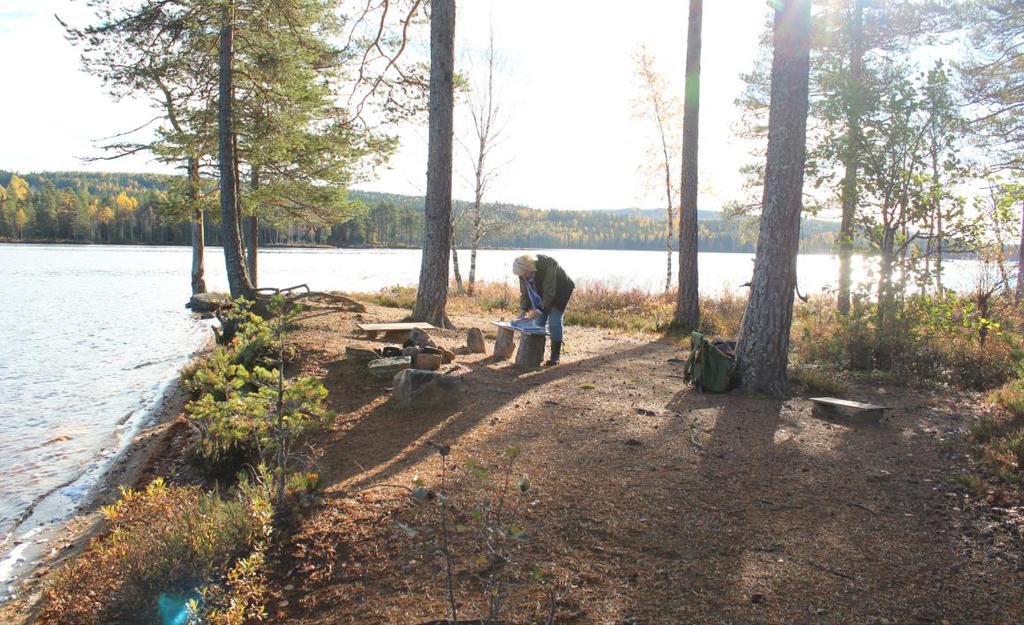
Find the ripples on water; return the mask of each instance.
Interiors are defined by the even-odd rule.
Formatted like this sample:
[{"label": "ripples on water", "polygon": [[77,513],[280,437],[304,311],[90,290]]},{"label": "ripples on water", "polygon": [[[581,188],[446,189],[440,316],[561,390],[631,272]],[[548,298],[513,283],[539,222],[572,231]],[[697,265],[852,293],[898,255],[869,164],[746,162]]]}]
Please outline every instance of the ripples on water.
[{"label": "ripples on water", "polygon": [[[0,245],[0,541],[0,582],[11,575],[13,559],[2,562],[15,543],[40,524],[62,521],[101,474],[105,465],[162,394],[164,387],[209,331],[191,318],[183,307],[189,293],[190,249],[177,247],[58,246]],[[260,252],[261,285],[286,286],[304,282],[319,290],[371,291],[395,284],[413,285],[418,281],[420,250],[271,250]],[[664,283],[664,253],[588,250],[550,251],[576,281],[599,280],[620,287],[659,291]],[[701,292],[706,294],[737,287],[751,279],[752,254],[700,254]],[[836,259],[825,256],[802,256],[799,263],[800,287],[805,294],[827,288],[836,275]],[[482,250],[478,256],[478,275],[481,280],[511,282],[510,265],[519,250]],[[210,290],[227,290],[221,249],[209,248],[206,279]],[[972,265],[952,262],[947,284],[963,287],[970,283]],[[461,256],[464,275],[468,270],[468,253]],[[7,536],[22,519],[13,537]]]},{"label": "ripples on water", "polygon": [[[0,245],[0,496],[0,557],[38,526],[61,522],[99,477],[105,465],[162,394],[165,385],[209,331],[193,320],[182,306],[188,296],[188,266],[182,271],[182,250],[166,248],[23,246]],[[0,568],[0,582],[18,570],[10,560]]]}]

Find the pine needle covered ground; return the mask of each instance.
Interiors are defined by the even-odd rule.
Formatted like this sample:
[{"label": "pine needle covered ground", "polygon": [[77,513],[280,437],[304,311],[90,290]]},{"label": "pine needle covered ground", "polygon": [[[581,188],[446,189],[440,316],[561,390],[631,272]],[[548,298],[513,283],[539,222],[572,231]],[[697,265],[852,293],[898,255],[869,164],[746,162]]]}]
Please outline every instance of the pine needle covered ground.
[{"label": "pine needle covered ground", "polygon": [[[468,391],[462,402],[431,409],[399,409],[386,402],[388,384],[370,380],[344,359],[345,346],[361,342],[350,315],[336,314],[307,319],[295,335],[303,355],[302,372],[323,378],[342,423],[321,442],[325,503],[305,517],[273,559],[277,620],[299,623],[422,623],[449,616],[444,560],[434,550],[443,536],[438,504],[418,501],[404,488],[440,489],[443,459],[448,492],[454,594],[461,620],[485,616],[489,568],[473,515],[474,506],[501,482],[508,448],[519,452],[511,478],[529,477],[530,493],[517,503],[514,524],[530,537],[516,547],[506,574],[504,622],[604,623],[1019,623],[1024,617],[1024,560],[1021,556],[1021,514],[1009,492],[991,491],[989,501],[968,492],[956,478],[973,470],[967,431],[989,408],[976,393],[912,390],[855,379],[847,383],[855,398],[891,406],[885,424],[853,426],[813,418],[809,401],[797,398],[784,402],[698,394],[682,383],[679,346],[670,341],[591,328],[569,328],[564,365],[528,374],[483,355],[459,355]],[[401,310],[371,307],[365,322],[401,319]],[[434,338],[450,349],[464,344],[464,333],[437,331]],[[487,327],[488,317],[455,315],[459,327]],[[444,460],[429,442],[452,447]],[[486,470],[485,485],[473,478],[479,466]]]}]

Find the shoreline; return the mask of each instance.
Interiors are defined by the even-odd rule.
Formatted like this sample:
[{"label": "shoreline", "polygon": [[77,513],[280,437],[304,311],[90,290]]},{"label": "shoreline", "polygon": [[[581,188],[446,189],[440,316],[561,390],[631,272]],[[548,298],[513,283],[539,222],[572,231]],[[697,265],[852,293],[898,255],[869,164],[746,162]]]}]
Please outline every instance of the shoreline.
[{"label": "shoreline", "polygon": [[[98,242],[63,240],[33,240],[23,241],[0,239],[0,244],[9,245],[62,245],[88,247],[92,246],[103,247],[124,247],[128,248],[149,247],[167,248],[171,247],[191,249],[188,244],[132,242],[124,243]],[[385,251],[394,250],[402,251],[421,250],[421,246],[338,246],[326,244],[265,244],[260,246],[260,250],[343,250],[366,251],[381,250]],[[623,248],[557,247],[522,247],[482,247],[477,251],[571,251],[664,253],[665,249]],[[723,254],[754,255],[754,251],[735,250],[731,251],[701,250],[700,254]],[[814,251],[812,252],[800,252],[800,256],[836,256],[838,252]],[[969,258],[961,258],[957,256],[946,256],[947,259],[960,260],[972,260]],[[208,244],[207,247],[221,249],[221,244]],[[470,248],[460,246],[458,252],[469,252]],[[862,254],[862,256],[873,257],[878,254]],[[678,254],[678,250],[673,249],[673,254]]]},{"label": "shoreline", "polygon": [[[33,528],[22,537],[15,540],[15,548],[7,556],[16,558],[9,566],[21,568],[6,583],[5,595],[0,601],[0,621],[7,623],[29,623],[33,621],[47,579],[66,562],[80,553],[103,530],[104,520],[101,508],[117,501],[121,488],[140,488],[160,472],[157,468],[160,462],[175,457],[176,438],[185,426],[181,418],[190,394],[181,382],[180,373],[185,366],[209,353],[213,346],[213,338],[207,337],[191,354],[187,361],[175,370],[174,375],[163,382],[158,396],[137,424],[126,433],[126,438],[110,458],[100,462],[100,474],[67,517],[50,526],[44,525]],[[87,475],[87,470],[76,481]]]}]

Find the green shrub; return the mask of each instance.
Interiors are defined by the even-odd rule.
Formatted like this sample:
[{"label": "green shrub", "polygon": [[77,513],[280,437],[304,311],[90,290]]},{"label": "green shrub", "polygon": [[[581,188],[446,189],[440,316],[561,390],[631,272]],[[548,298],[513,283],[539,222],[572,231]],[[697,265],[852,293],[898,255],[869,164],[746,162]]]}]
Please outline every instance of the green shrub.
[{"label": "green shrub", "polygon": [[[326,409],[327,389],[314,377],[304,377],[287,381],[280,398],[287,429],[284,433],[278,429],[278,371],[258,367],[245,377],[246,384],[238,384],[239,377],[234,378],[235,384],[223,383],[218,386],[228,388],[225,398],[220,400],[214,393],[206,394],[186,405],[188,421],[198,434],[192,452],[202,468],[215,472],[235,469],[244,464],[258,461],[274,466],[277,452],[282,444],[289,445],[297,438],[314,429],[329,425],[335,416]],[[250,391],[250,385],[258,390]],[[287,439],[282,441],[282,433]]]},{"label": "green shrub", "polygon": [[202,360],[198,364],[183,371],[182,378],[184,384],[189,391],[198,396],[211,396],[220,401],[225,400],[230,393],[238,391],[245,387],[249,380],[249,373],[245,366],[235,363],[234,355],[229,348],[218,346],[210,356]]},{"label": "green shrub", "polygon": [[[279,500],[285,497],[295,442],[312,429],[327,426],[334,418],[326,408],[327,390],[315,377],[287,379],[279,373],[286,358],[285,332],[301,308],[290,304],[280,297],[274,297],[266,306],[267,311],[275,316],[269,321],[245,311],[245,304],[238,307],[234,329],[235,336],[229,346],[219,346],[206,361],[192,368],[184,377],[186,385],[199,397],[186,405],[187,421],[196,434],[191,454],[199,468],[208,474],[233,474],[244,465],[259,463],[272,467],[278,484]],[[254,361],[272,362],[276,369],[246,363]]]},{"label": "green shrub", "polygon": [[124,489],[118,502],[102,509],[110,525],[107,534],[93,543],[83,554],[57,573],[45,593],[41,621],[71,625],[116,622],[159,622],[159,613],[176,610],[184,614],[189,597],[201,596],[201,589],[220,582],[237,562],[263,550],[270,534],[273,511],[266,481],[256,482],[241,480],[236,497],[223,499],[215,493],[204,493],[196,488],[171,486],[158,479],[141,491]]}]

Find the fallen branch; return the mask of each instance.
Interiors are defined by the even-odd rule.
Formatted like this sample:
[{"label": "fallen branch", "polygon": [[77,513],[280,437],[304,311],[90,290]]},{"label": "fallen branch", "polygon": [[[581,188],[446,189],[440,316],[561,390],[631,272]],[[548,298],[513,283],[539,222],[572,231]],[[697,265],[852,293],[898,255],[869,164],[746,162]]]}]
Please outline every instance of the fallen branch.
[{"label": "fallen branch", "polygon": [[872,514],[877,515],[878,513],[877,511],[863,504],[852,502],[847,502],[850,506],[862,509]]},{"label": "fallen branch", "polygon": [[845,579],[852,581],[858,581],[857,578],[825,566],[815,563],[815,562],[798,558],[792,558],[796,561],[816,569],[836,576]]}]

